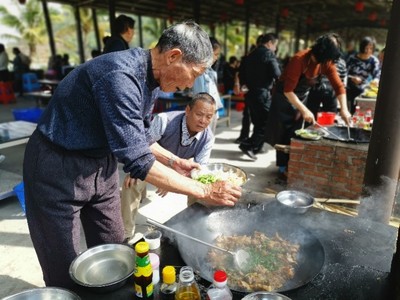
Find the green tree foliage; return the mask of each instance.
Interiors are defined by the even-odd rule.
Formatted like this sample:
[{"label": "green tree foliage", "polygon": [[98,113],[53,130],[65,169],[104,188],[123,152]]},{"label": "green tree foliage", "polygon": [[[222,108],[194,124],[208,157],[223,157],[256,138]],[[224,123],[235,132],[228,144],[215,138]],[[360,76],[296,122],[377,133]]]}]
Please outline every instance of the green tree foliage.
[{"label": "green tree foliage", "polygon": [[154,47],[156,44],[163,31],[166,27],[166,23],[164,20],[160,19],[145,17],[142,18],[143,21],[144,41],[144,48],[148,47],[149,48]]},{"label": "green tree foliage", "polygon": [[37,45],[47,41],[47,31],[45,25],[41,2],[36,0],[28,0],[25,5],[20,5],[17,0],[13,0],[15,3],[15,9],[12,10],[4,5],[0,5],[0,23],[11,28],[16,30],[17,34],[8,33],[3,35],[3,37],[18,42],[26,43],[28,46],[30,56],[36,56]]}]

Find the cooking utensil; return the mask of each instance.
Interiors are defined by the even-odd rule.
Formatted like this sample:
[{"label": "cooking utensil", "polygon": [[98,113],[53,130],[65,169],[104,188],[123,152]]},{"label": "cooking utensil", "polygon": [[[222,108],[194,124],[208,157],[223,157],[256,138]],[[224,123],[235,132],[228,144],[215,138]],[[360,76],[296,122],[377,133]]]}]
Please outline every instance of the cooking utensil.
[{"label": "cooking utensil", "polygon": [[243,298],[241,299],[244,300],[291,300],[291,299],[282,294],[267,292],[263,292],[259,291],[261,292],[257,292],[249,294]]},{"label": "cooking utensil", "polygon": [[[266,208],[264,204],[248,206],[247,203],[239,203],[233,208],[219,207],[212,210],[199,204],[195,204],[183,210],[168,221],[166,225],[186,234],[194,235],[204,241],[211,242],[218,236],[251,235],[258,231],[270,237],[278,234],[282,239],[299,245],[294,272],[294,276],[272,292],[284,292],[295,289],[304,285],[313,279],[320,271],[324,263],[325,256],[323,247],[319,240],[309,231],[299,225],[296,216],[280,214],[278,210],[273,208],[279,203],[272,202]],[[209,260],[210,253],[209,248],[200,246],[187,239],[181,238],[174,240],[185,264],[191,266],[200,272],[200,276],[206,280],[212,282],[214,269]],[[230,289],[239,293],[249,293],[257,291],[230,282]],[[273,271],[270,276],[275,276]],[[247,275],[242,274],[243,278]]]},{"label": "cooking utensil", "polygon": [[69,273],[73,281],[80,285],[91,289],[96,292],[109,292],[117,289],[124,285],[126,281],[133,273],[135,269],[135,252],[131,246],[123,244],[104,244],[90,248],[83,252],[74,259],[70,266]]},{"label": "cooking utensil", "polygon": [[246,270],[247,262],[250,256],[250,255],[247,251],[240,249],[239,250],[235,252],[228,250],[222,248],[206,242],[188,235],[169,227],[162,224],[156,221],[151,219],[147,219],[148,223],[157,227],[174,233],[178,235],[194,241],[202,244],[214,249],[231,254],[234,258],[235,263],[239,269],[244,270]]},{"label": "cooking utensil", "polygon": [[191,178],[196,180],[199,176],[204,175],[211,174],[221,176],[222,180],[223,180],[230,175],[237,178],[237,185],[241,186],[248,181],[248,177],[246,172],[240,168],[229,164],[223,163],[210,163],[199,169],[195,169],[191,171]]},{"label": "cooking utensil", "polygon": [[71,291],[62,288],[48,287],[42,288],[36,288],[23,291],[13,295],[6,297],[1,300],[44,300],[48,299],[55,300],[80,300],[81,298],[77,295]]},{"label": "cooking utensil", "polygon": [[325,127],[317,122],[314,123],[317,125],[324,131],[328,134],[332,135],[333,136],[339,140],[343,140],[343,138],[337,135],[336,134],[329,130]]},{"label": "cooking utensil", "polygon": [[350,129],[350,127],[347,123],[347,130],[348,136],[348,140],[351,140]]},{"label": "cooking utensil", "polygon": [[[327,139],[344,142],[355,143],[369,143],[371,135],[371,131],[360,128],[358,128],[352,127],[348,128],[345,126],[331,126],[333,127],[329,127],[329,131],[334,134],[325,135],[324,138]],[[350,131],[350,133],[351,139],[348,139],[348,131]],[[336,138],[339,137],[340,139]]]},{"label": "cooking utensil", "polygon": [[277,201],[292,212],[298,214],[302,214],[306,212],[309,208],[313,206],[315,200],[314,199],[311,195],[299,191],[289,190],[285,190],[287,191],[282,191],[277,194],[276,197]]}]

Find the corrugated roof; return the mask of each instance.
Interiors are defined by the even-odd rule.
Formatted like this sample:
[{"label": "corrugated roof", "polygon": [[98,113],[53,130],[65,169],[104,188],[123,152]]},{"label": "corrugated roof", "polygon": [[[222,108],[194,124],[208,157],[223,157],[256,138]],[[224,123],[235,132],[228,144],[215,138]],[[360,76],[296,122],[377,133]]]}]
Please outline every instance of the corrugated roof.
[{"label": "corrugated roof", "polygon": [[[300,26],[305,33],[308,22],[310,33],[347,28],[361,27],[380,28],[386,28],[389,20],[392,0],[302,0],[172,0],[71,0],[47,0],[51,2],[69,4],[74,6],[109,9],[109,2],[114,3],[117,12],[122,12],[168,19],[172,18],[175,22],[187,19],[194,19],[201,24],[218,24],[223,22],[238,21],[246,22],[247,15],[251,24],[275,28],[277,23],[277,17],[280,16],[280,28],[296,30]],[[357,2],[363,2],[363,9],[360,13],[355,8]]]}]

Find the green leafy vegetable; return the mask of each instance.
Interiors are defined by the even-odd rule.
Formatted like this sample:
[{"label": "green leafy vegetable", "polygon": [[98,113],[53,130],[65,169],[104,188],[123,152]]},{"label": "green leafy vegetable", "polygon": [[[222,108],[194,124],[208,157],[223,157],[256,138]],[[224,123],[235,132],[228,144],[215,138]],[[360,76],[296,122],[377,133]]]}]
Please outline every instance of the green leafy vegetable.
[{"label": "green leafy vegetable", "polygon": [[216,176],[215,176],[211,174],[207,174],[203,175],[200,175],[200,176],[196,178],[196,180],[204,184],[208,184],[216,182],[217,180]]}]

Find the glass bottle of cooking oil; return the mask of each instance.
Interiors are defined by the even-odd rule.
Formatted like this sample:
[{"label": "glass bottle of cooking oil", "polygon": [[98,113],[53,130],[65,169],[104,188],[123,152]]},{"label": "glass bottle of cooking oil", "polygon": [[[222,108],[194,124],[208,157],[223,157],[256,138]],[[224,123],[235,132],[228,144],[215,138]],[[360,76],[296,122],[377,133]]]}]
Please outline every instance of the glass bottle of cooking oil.
[{"label": "glass bottle of cooking oil", "polygon": [[194,275],[193,268],[189,266],[185,266],[181,268],[179,276],[179,280],[177,290],[175,294],[175,300],[201,300],[200,291],[198,285],[195,280]]}]

